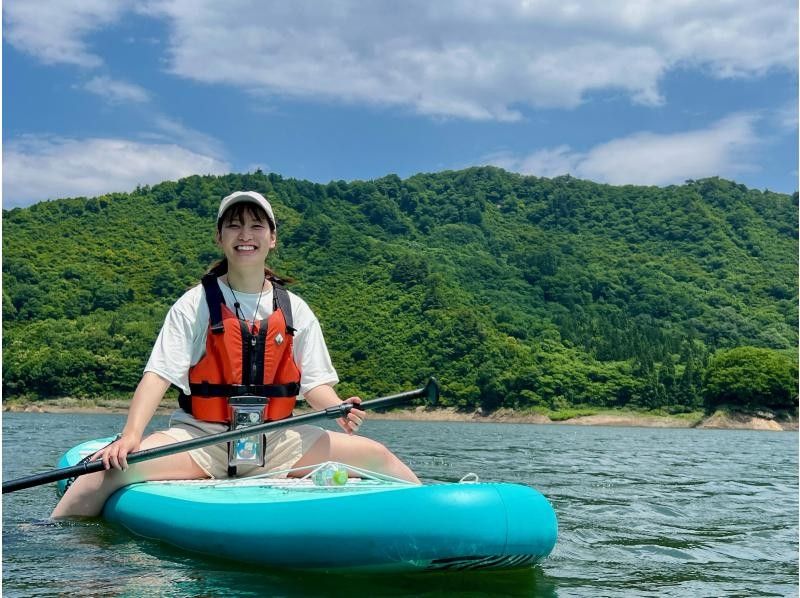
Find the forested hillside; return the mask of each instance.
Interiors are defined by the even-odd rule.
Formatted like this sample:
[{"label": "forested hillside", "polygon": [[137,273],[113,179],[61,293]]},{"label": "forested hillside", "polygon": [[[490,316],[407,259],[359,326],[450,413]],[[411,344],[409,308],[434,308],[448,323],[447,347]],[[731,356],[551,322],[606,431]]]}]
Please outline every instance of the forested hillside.
[{"label": "forested hillside", "polygon": [[752,190],[727,180],[705,179],[667,188],[601,185],[568,177],[549,179],[519,176],[490,168],[323,185],[262,174],[192,177],[120,194],[43,202],[26,209],[3,210],[3,391],[6,398],[127,396],[134,389],[168,306],[197,280],[219,253],[212,242],[219,198],[234,190],[255,189],[270,197],[277,215],[279,248],[269,261],[275,270],[298,280],[292,289],[306,299],[320,318],[341,380],[340,393],[361,392],[365,398],[416,386],[432,373],[441,378],[444,403],[462,408],[564,408],[572,405],[662,407],[675,411],[695,409],[704,402],[736,402],[780,408],[792,407],[797,400],[797,196]]}]

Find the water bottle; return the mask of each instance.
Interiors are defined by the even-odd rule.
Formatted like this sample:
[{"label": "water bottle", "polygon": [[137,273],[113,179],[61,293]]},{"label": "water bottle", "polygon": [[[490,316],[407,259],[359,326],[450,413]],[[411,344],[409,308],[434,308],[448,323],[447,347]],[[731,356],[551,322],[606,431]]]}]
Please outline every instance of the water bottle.
[{"label": "water bottle", "polygon": [[339,463],[328,463],[317,469],[312,475],[312,480],[316,486],[342,486],[346,484],[348,480],[348,476],[347,469]]}]

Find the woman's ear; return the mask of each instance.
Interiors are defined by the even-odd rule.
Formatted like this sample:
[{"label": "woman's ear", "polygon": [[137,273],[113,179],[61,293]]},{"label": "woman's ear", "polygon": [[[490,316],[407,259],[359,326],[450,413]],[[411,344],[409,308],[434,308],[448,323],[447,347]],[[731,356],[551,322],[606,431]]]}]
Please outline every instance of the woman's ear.
[{"label": "woman's ear", "polygon": [[271,236],[269,248],[272,249],[276,248],[277,238],[276,234],[272,234]]},{"label": "woman's ear", "polygon": [[215,235],[215,244],[219,247],[221,247],[221,234],[218,230]]}]

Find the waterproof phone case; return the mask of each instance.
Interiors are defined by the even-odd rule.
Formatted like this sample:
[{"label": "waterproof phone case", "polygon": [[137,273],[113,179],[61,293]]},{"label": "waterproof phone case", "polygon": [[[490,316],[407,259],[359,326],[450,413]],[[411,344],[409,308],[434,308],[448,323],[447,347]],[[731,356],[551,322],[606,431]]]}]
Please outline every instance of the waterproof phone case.
[{"label": "waterproof phone case", "polygon": [[[234,467],[238,465],[252,465],[264,467],[265,463],[265,436],[263,432],[248,436],[244,436],[228,443],[229,461],[229,467]],[[262,423],[266,399],[259,397],[232,397],[229,402],[231,411],[231,429],[240,429],[244,430],[248,427]]]}]

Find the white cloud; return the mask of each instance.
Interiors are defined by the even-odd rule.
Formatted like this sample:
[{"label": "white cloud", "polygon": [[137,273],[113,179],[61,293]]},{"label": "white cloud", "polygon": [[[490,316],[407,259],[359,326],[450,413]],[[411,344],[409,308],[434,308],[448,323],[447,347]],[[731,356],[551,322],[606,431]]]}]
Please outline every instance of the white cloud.
[{"label": "white cloud", "polygon": [[622,90],[635,102],[654,105],[664,102],[658,83],[671,68],[701,68],[719,77],[758,75],[775,68],[796,69],[797,6],[790,1],[731,0],[722,4],[680,0],[646,3],[636,0],[613,0],[606,2],[499,0],[487,3],[462,0],[382,2],[359,1],[271,3],[249,0],[221,3],[210,0],[152,0],[148,5],[149,14],[167,18],[172,26],[169,47],[170,68],[176,75],[209,83],[226,84],[269,93],[411,107],[422,114],[481,119],[513,120],[520,117],[519,107],[573,107],[585,100],[587,93],[599,90]]},{"label": "white cloud", "polygon": [[34,56],[46,64],[65,63],[91,68],[101,65],[103,60],[88,49],[83,38],[89,33],[117,21],[131,4],[129,0],[110,1],[104,0],[38,0],[34,2],[27,0],[5,0],[3,4],[4,40],[18,49]]},{"label": "white cloud", "polygon": [[94,196],[111,192],[129,192],[137,185],[152,184],[196,174],[221,174],[230,172],[230,165],[213,157],[196,153],[174,144],[149,144],[121,139],[75,139],[27,136],[4,144],[3,159],[3,208],[28,205],[41,200],[74,196]]},{"label": "white cloud", "polygon": [[102,97],[107,101],[111,103],[145,103],[149,101],[150,97],[147,91],[143,88],[137,85],[124,81],[116,80],[103,76],[99,76],[91,79],[83,85],[83,89]]},{"label": "white cloud", "polygon": [[485,157],[481,162],[525,174],[548,177],[566,174],[599,182],[614,184],[663,185],[683,183],[686,179],[719,176],[732,178],[741,173],[754,170],[755,166],[748,160],[749,154],[760,142],[755,130],[756,116],[748,114],[738,114],[726,118],[704,129],[666,134],[642,132],[597,145],[586,152],[577,152],[566,146],[539,150],[526,156],[515,156],[506,152]]},{"label": "white cloud", "polygon": [[576,172],[582,157],[565,144],[557,147],[538,150],[524,157],[519,157],[507,152],[500,152],[484,157],[481,161],[482,163],[500,167],[510,171],[550,178]]},{"label": "white cloud", "polygon": [[222,143],[214,137],[183,125],[180,121],[161,114],[152,114],[154,124],[162,133],[149,133],[144,137],[164,143],[173,143],[190,149],[194,152],[218,158],[224,154],[224,148]]},{"label": "white cloud", "polygon": [[665,101],[659,82],[670,69],[697,68],[718,77],[758,76],[774,69],[797,70],[797,6],[795,0],[728,0],[724,2],[609,0],[605,2],[550,0],[498,0],[482,3],[471,0],[374,0],[267,2],[259,0],[152,0],[136,3],[67,0],[30,3],[19,0],[6,1],[8,42],[47,61],[63,61],[92,66],[101,60],[84,48],[86,32],[115,21],[122,10],[134,10],[169,22],[168,67],[174,75],[207,83],[229,85],[261,93],[404,107],[429,115],[475,119],[516,120],[522,107],[576,107],[593,91],[622,91],[638,104],[657,105]]}]

